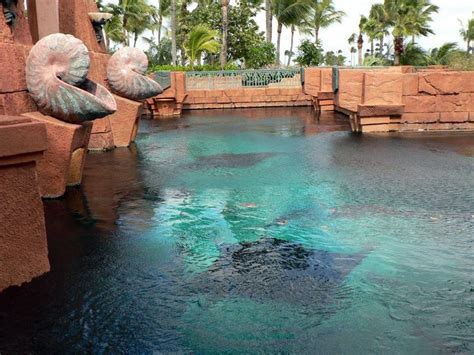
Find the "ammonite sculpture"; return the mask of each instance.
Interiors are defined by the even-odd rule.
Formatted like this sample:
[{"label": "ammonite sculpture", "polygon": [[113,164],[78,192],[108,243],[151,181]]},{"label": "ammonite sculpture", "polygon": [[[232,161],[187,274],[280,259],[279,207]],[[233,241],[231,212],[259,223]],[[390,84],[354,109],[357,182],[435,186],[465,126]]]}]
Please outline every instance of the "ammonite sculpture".
[{"label": "ammonite sculpture", "polygon": [[153,80],[145,76],[146,71],[148,67],[148,60],[143,51],[137,48],[123,47],[113,54],[108,63],[107,72],[108,83],[113,92],[121,96],[134,100],[141,100],[158,95],[162,92],[161,86]]},{"label": "ammonite sculpture", "polygon": [[26,65],[26,79],[28,90],[41,112],[70,123],[78,123],[103,117],[116,111],[117,107],[115,100],[109,91],[104,87],[86,78],[90,64],[89,52],[83,42],[71,35],[56,33],[45,37],[38,41],[31,50]]}]

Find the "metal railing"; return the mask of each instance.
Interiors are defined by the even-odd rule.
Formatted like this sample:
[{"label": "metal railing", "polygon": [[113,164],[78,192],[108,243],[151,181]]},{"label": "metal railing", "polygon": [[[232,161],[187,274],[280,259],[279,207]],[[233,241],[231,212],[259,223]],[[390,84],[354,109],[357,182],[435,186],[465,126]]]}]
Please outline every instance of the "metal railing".
[{"label": "metal railing", "polygon": [[187,90],[211,90],[218,89],[241,88],[277,87],[294,88],[301,88],[303,79],[302,69],[262,69],[260,70],[234,70],[212,71],[194,71],[186,72],[186,86]]}]

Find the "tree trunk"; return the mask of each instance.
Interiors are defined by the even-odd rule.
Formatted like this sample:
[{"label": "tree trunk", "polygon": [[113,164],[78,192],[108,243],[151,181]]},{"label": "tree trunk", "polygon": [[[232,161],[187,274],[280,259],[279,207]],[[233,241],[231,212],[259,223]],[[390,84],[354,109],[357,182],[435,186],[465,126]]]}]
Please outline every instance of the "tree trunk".
[{"label": "tree trunk", "polygon": [[271,5],[271,0],[265,0],[265,4],[266,24],[266,41],[269,43],[273,42],[272,41],[272,25],[273,17]]},{"label": "tree trunk", "polygon": [[133,46],[135,49],[138,39],[138,33],[134,33],[134,41]]},{"label": "tree trunk", "polygon": [[319,32],[320,28],[319,27],[315,27],[315,44],[318,44],[319,38]]},{"label": "tree trunk", "polygon": [[467,42],[467,49],[466,51],[469,55],[471,48],[470,43],[472,42],[468,39]]},{"label": "tree trunk", "polygon": [[291,62],[293,46],[294,40],[295,27],[293,24],[291,27],[291,33],[290,48],[288,56],[288,61],[287,66],[290,66]]},{"label": "tree trunk", "polygon": [[382,36],[379,40],[380,52],[381,53],[379,53],[382,58],[383,56],[383,49],[384,39]]},{"label": "tree trunk", "polygon": [[362,34],[359,34],[358,41],[357,40],[358,54],[358,65],[361,66],[362,66],[363,62],[363,52],[362,54],[363,46],[363,38]]},{"label": "tree trunk", "polygon": [[403,38],[399,37],[396,37],[394,40],[394,65],[396,66],[400,65],[400,59],[401,55],[403,52]]},{"label": "tree trunk", "polygon": [[157,32],[157,43],[159,46],[161,42],[161,38],[162,22],[162,16],[160,13],[157,26],[158,27]]},{"label": "tree trunk", "polygon": [[277,47],[276,60],[276,64],[280,65],[280,45],[282,29],[282,23],[278,22],[277,31]]},{"label": "tree trunk", "polygon": [[220,60],[221,68],[224,69],[224,68],[227,63],[227,46],[228,24],[228,10],[229,0],[222,0],[221,7],[222,5],[222,44],[220,56]]},{"label": "tree trunk", "polygon": [[171,0],[171,27],[172,53],[172,65],[176,66],[177,64],[177,53],[176,32],[176,0]]},{"label": "tree trunk", "polygon": [[371,39],[371,46],[370,50],[371,52],[371,56],[375,55],[374,54],[374,39]]}]

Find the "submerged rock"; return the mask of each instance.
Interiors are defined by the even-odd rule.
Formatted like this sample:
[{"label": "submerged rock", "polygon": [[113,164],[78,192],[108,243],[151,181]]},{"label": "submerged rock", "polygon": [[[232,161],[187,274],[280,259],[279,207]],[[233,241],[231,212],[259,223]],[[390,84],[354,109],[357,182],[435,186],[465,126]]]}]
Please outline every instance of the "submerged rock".
[{"label": "submerged rock", "polygon": [[319,250],[310,250],[297,243],[271,238],[264,238],[256,242],[226,245],[221,248],[219,259],[210,266],[207,271],[198,275],[194,281],[196,286],[202,291],[213,297],[224,297],[241,296],[250,298],[258,301],[268,299],[280,302],[308,305],[322,305],[332,298],[341,296],[347,289],[340,288],[346,277],[364,258],[366,254],[340,254]]},{"label": "submerged rock", "polygon": [[269,158],[274,157],[278,153],[248,153],[238,154],[226,153],[224,154],[218,154],[214,155],[202,156],[196,158],[195,162],[191,163],[188,167],[192,169],[226,168],[244,168],[253,166]]}]

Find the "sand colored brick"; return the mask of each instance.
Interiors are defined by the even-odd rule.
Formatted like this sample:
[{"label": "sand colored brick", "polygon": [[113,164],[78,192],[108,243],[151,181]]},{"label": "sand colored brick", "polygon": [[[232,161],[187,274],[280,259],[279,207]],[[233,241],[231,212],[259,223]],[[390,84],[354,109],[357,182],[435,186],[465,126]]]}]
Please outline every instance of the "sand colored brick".
[{"label": "sand colored brick", "polygon": [[451,122],[458,123],[467,122],[469,119],[469,113],[467,112],[441,112],[440,115],[440,122]]},{"label": "sand colored brick", "polygon": [[364,82],[363,103],[370,105],[381,105],[400,104],[401,102],[403,91],[403,76],[401,73],[371,72],[366,72],[365,75]]},{"label": "sand colored brick", "polygon": [[436,97],[429,95],[421,95],[417,96],[404,96],[402,100],[403,104],[405,104],[405,112],[410,113],[417,113],[424,112],[422,113],[435,112],[436,110]]}]

